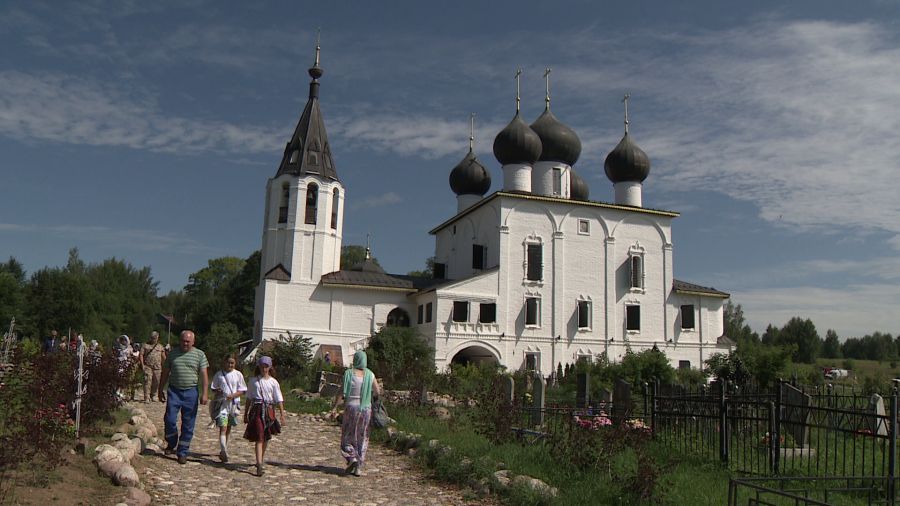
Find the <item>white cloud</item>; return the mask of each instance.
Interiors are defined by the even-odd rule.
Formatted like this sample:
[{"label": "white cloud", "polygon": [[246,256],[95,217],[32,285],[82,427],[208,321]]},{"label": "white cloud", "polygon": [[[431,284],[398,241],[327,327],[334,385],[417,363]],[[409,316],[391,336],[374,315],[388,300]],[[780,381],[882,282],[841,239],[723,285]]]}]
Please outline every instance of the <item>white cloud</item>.
[{"label": "white cloud", "polygon": [[0,232],[19,233],[32,233],[86,242],[105,247],[138,251],[162,252],[162,251],[188,255],[197,254],[210,254],[216,250],[180,233],[143,229],[118,229],[105,226],[87,225],[45,225],[0,223]]},{"label": "white cloud", "polygon": [[797,316],[811,319],[822,337],[828,328],[836,330],[840,338],[857,337],[877,331],[897,333],[896,301],[900,299],[900,286],[893,284],[874,284],[870,285],[852,285],[831,289],[810,286],[802,287],[757,289],[731,294],[742,306],[752,330],[762,333],[769,323],[781,328],[790,318]]},{"label": "white cloud", "polygon": [[62,74],[31,74],[13,71],[2,71],[0,75],[0,134],[23,140],[33,139],[99,146],[118,146],[155,151],[178,153],[223,152],[240,153],[277,152],[283,132],[276,129],[256,127],[245,127],[222,121],[207,121],[166,115],[150,100],[132,97],[116,87]]},{"label": "white cloud", "polygon": [[367,209],[396,204],[402,202],[402,198],[397,192],[389,192],[382,194],[368,197],[361,200],[350,207],[355,210],[360,209]]}]

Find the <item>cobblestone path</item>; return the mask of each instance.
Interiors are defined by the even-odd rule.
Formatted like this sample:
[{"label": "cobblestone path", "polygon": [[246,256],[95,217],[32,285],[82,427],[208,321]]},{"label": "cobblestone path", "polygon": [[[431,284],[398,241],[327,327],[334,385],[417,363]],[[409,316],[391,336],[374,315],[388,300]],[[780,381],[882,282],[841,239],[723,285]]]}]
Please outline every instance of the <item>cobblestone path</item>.
[{"label": "cobblestone path", "polygon": [[[264,477],[255,476],[253,443],[242,439],[244,425],[237,426],[229,442],[230,461],[225,465],[218,460],[218,429],[207,426],[206,406],[201,406],[187,464],[179,465],[173,456],[149,455],[142,457],[141,479],[154,504],[189,505],[305,504],[326,505],[360,504],[365,505],[443,505],[484,504],[483,500],[471,501],[464,500],[462,491],[430,480],[414,467],[408,458],[377,444],[370,446],[363,477],[343,476],[344,462],[338,451],[340,428],[312,416],[289,414],[282,434],[271,442],[267,452]],[[136,404],[145,410],[162,436],[164,403]]]}]

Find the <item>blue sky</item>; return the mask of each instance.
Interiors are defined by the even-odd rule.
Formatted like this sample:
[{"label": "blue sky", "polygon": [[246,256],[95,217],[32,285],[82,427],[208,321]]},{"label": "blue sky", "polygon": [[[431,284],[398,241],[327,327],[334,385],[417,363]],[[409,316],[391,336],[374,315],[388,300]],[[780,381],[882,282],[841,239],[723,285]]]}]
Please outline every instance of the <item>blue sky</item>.
[{"label": "blue sky", "polygon": [[426,231],[456,212],[447,177],[467,149],[469,113],[477,113],[476,152],[493,175],[492,191],[499,189],[503,178],[491,151],[493,137],[514,115],[514,68],[522,66],[522,114],[531,121],[543,110],[543,68],[551,67],[552,110],[578,133],[585,147],[576,168],[590,185],[592,200],[612,201],[612,187],[603,173],[603,159],[622,136],[622,94],[630,93],[631,133],[654,164],[644,187],[644,206],[682,212],[674,222],[675,277],[730,292],[756,331],[798,315],[813,320],[821,334],[833,327],[843,337],[900,330],[900,184],[900,1],[873,0],[853,2],[544,2],[61,2],[7,1],[0,4],[0,182],[0,257],[15,256],[30,270],[65,263],[68,249],[77,246],[87,261],[114,256],[151,269],[163,291],[179,287],[211,257],[246,256],[260,246],[264,192],[305,103],[317,27],[322,29],[322,106],[338,172],[347,189],[344,244],[362,244],[371,233],[375,254],[389,273],[421,269],[435,244]]}]

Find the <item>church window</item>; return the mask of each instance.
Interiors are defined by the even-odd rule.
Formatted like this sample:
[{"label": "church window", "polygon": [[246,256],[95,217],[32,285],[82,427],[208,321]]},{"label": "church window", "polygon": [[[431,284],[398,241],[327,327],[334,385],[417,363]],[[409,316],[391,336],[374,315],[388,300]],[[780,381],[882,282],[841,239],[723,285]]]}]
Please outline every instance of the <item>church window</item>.
[{"label": "church window", "polygon": [[446,279],[446,264],[442,263],[435,262],[433,265],[433,279]]},{"label": "church window", "polygon": [[641,330],[640,313],[640,305],[626,305],[626,330],[629,331],[637,332]]},{"label": "church window", "polygon": [[433,305],[432,302],[428,302],[425,306],[425,322],[428,323],[432,322],[433,309]]},{"label": "church window", "polygon": [[630,287],[634,289],[644,289],[644,278],[643,255],[633,254],[630,259]]},{"label": "church window", "polygon": [[452,317],[452,321],[457,322],[468,322],[468,317],[469,303],[466,301],[453,301]]},{"label": "church window", "polygon": [[391,327],[410,327],[410,318],[407,312],[401,308],[395,308],[387,314],[386,326]]},{"label": "church window", "polygon": [[537,297],[526,297],[525,302],[525,326],[540,326],[540,299]]},{"label": "church window", "polygon": [[421,325],[422,323],[423,325],[424,318],[423,320],[424,309],[424,305],[419,304],[417,308],[417,324]]},{"label": "church window", "polygon": [[496,323],[496,303],[481,303],[479,309],[479,323]]},{"label": "church window", "polygon": [[526,279],[532,281],[538,281],[542,280],[542,269],[543,265],[542,260],[542,244],[527,244],[526,275]]},{"label": "church window", "polygon": [[680,309],[681,315],[681,330],[691,330],[695,329],[695,316],[694,305],[681,305]]},{"label": "church window", "polygon": [[305,224],[311,224],[315,225],[317,222],[316,218],[317,211],[318,189],[318,185],[314,184],[310,184],[307,189],[306,200],[305,220]]},{"label": "church window", "polygon": [[540,357],[539,352],[525,352],[525,371],[539,371]]},{"label": "church window", "polygon": [[484,269],[486,262],[486,252],[487,248],[485,246],[477,244],[473,244],[472,252],[472,269]]},{"label": "church window", "polygon": [[338,219],[338,212],[340,192],[336,187],[333,191],[332,207],[331,220],[331,229],[337,229]]},{"label": "church window", "polygon": [[679,360],[679,364],[678,369],[690,369],[691,367],[691,362],[688,360]]},{"label": "church window", "polygon": [[291,155],[289,162],[291,164],[296,164],[299,157],[300,151],[298,150],[294,150]]},{"label": "church window", "polygon": [[590,235],[590,222],[587,220],[583,220],[579,219],[578,222],[578,234],[585,235]]},{"label": "church window", "polygon": [[287,223],[288,219],[289,207],[289,202],[290,192],[288,184],[284,184],[282,188],[281,200],[280,202],[278,223]]},{"label": "church window", "polygon": [[318,158],[318,153],[311,151],[308,154],[308,163],[311,165],[319,165]]},{"label": "church window", "polygon": [[577,305],[577,313],[578,329],[590,329],[591,325],[591,301],[587,300],[578,300]]},{"label": "church window", "polygon": [[552,169],[552,195],[561,195],[562,177],[562,169],[557,167]]}]

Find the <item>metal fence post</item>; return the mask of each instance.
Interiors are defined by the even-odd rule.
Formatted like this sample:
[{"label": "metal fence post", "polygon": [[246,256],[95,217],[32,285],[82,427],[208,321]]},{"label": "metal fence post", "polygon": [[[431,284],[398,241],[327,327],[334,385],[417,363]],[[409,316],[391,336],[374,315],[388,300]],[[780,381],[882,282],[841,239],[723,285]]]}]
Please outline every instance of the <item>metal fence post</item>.
[{"label": "metal fence post", "polygon": [[776,468],[776,455],[778,452],[776,445],[776,438],[771,436],[777,432],[776,427],[777,427],[776,408],[775,403],[770,401],[768,404],[769,413],[768,430],[769,436],[769,456],[768,465],[770,474]]},{"label": "metal fence post", "polygon": [[889,474],[888,485],[888,503],[893,505],[896,501],[896,455],[897,435],[898,397],[896,389],[892,394],[890,404],[890,422],[888,426],[889,430],[889,455],[888,470]]},{"label": "metal fence post", "polygon": [[723,465],[727,467],[729,462],[728,441],[728,425],[726,400],[727,380],[722,378],[719,393],[719,424],[720,428],[719,433],[720,458]]},{"label": "metal fence post", "polygon": [[657,423],[657,396],[659,391],[657,386],[659,385],[658,380],[653,382],[651,391],[650,410],[650,424],[651,434],[656,435]]},{"label": "metal fence post", "polygon": [[780,431],[782,412],[783,394],[783,379],[779,379],[777,384],[775,408],[774,411],[774,419],[773,430],[770,432],[771,438],[774,442],[772,471],[774,475],[778,475],[780,471],[780,462],[781,458],[780,443]]}]

